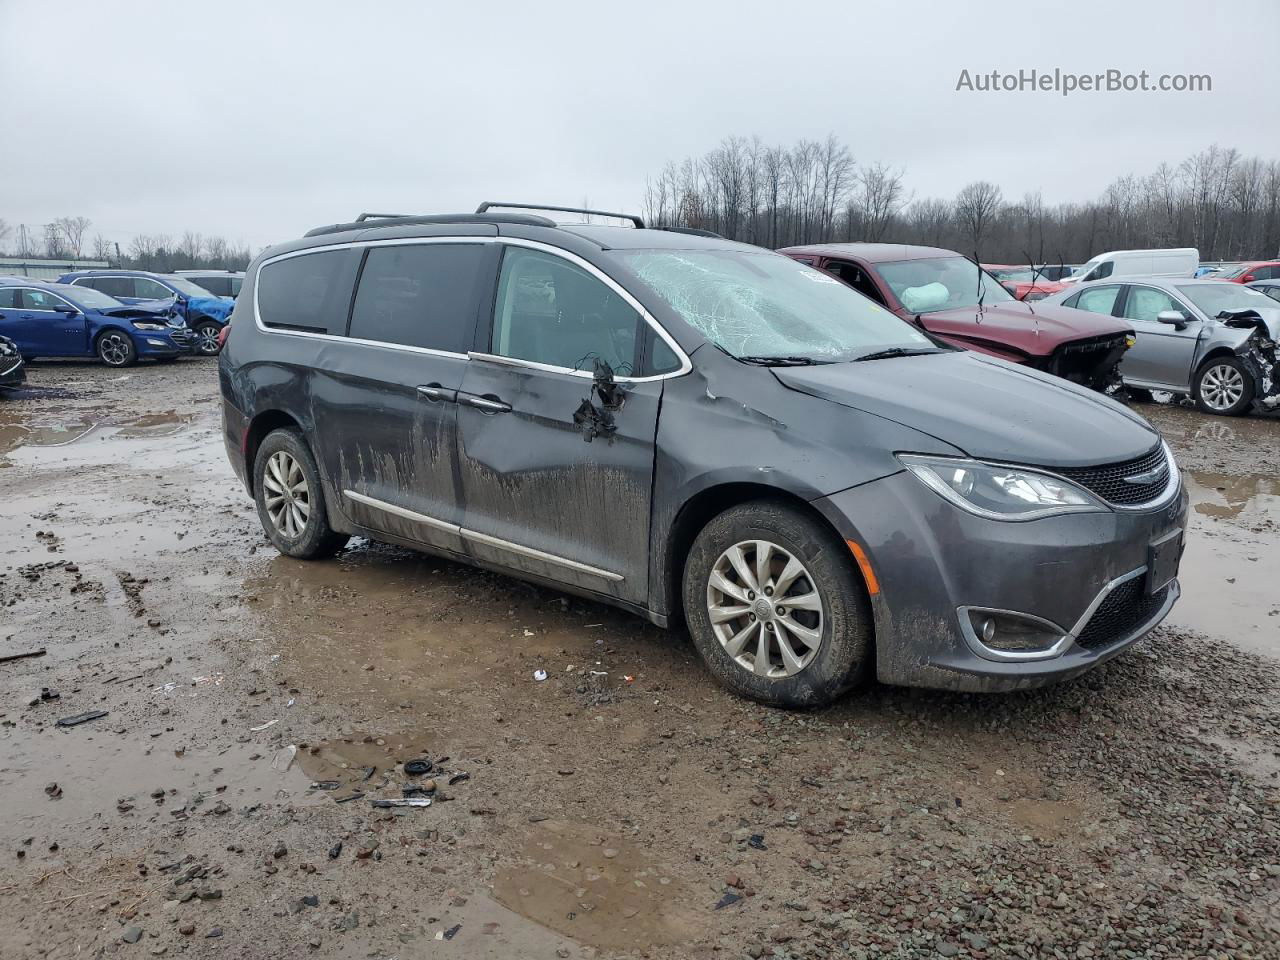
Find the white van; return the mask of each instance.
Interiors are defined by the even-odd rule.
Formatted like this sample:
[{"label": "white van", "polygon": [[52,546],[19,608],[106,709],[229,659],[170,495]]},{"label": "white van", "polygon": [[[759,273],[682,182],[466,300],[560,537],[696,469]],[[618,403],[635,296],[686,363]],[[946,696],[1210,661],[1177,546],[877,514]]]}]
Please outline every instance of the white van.
[{"label": "white van", "polygon": [[1084,283],[1124,277],[1193,277],[1200,263],[1198,250],[1194,248],[1131,250],[1115,251],[1095,256],[1069,277],[1062,279],[1063,283]]}]

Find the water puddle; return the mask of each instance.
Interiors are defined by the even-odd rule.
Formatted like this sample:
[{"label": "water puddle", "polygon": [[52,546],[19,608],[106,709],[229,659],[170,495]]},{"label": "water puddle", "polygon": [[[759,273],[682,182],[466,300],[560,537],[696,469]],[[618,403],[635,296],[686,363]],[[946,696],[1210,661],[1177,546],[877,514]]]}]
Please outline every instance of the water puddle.
[{"label": "water puddle", "polygon": [[[495,899],[511,910],[572,939],[605,950],[629,950],[640,944],[655,947],[671,946],[692,939],[706,923],[705,913],[711,902],[696,910],[699,893],[651,858],[642,848],[585,824],[549,820],[536,825],[521,850],[524,862],[504,869],[496,877],[493,890]],[[715,900],[704,892],[700,898]]]},{"label": "water puddle", "polygon": [[1183,596],[1170,615],[1170,623],[1226,639],[1254,652],[1280,657],[1280,575],[1277,571],[1277,560],[1280,556],[1280,480],[1262,475],[1232,475],[1201,471],[1185,471],[1185,479],[1191,499],[1189,532],[1180,575]]}]

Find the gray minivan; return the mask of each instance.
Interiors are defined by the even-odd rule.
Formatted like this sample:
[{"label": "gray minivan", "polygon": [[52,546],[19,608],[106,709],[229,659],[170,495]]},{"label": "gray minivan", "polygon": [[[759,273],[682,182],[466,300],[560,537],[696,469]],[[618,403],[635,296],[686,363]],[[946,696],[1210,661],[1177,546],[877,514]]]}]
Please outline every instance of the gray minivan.
[{"label": "gray minivan", "polygon": [[883,682],[973,691],[1020,689],[1074,676],[1117,654],[1162,621],[1180,593],[1177,577],[1186,520],[1186,495],[1169,449],[1145,420],[1104,396],[1033,370],[944,345],[820,271],[775,253],[691,231],[561,223],[539,215],[497,212],[486,204],[474,215],[372,218],[326,227],[266,251],[251,264],[220,364],[226,448],[275,547],[289,556],[320,559],[359,536],[429,551],[623,607],[663,626],[684,623],[711,672],[734,692],[768,703],[795,706],[827,702],[872,672]]}]

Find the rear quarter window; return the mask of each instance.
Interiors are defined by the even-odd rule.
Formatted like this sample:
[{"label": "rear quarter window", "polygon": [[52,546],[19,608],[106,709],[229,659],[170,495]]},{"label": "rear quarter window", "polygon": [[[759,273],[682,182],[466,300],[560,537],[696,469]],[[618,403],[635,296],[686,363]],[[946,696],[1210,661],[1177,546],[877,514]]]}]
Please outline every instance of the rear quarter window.
[{"label": "rear quarter window", "polygon": [[358,257],[357,251],[344,249],[301,254],[265,264],[258,271],[256,301],[259,319],[267,328],[339,335],[344,335]]},{"label": "rear quarter window", "polygon": [[352,338],[459,353],[467,351],[473,344],[480,281],[486,250],[483,244],[430,243],[371,247],[366,256],[353,305],[349,333]]}]

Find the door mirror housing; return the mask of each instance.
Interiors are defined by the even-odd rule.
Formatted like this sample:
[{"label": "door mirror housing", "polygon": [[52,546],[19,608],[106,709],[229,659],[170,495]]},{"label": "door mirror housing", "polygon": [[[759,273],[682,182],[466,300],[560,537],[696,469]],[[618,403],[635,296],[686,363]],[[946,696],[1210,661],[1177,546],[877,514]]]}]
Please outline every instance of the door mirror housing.
[{"label": "door mirror housing", "polygon": [[55,312],[73,316],[79,314],[80,312],[77,308],[67,303],[60,302],[55,304],[53,308]]},{"label": "door mirror housing", "polygon": [[1172,325],[1177,330],[1181,330],[1185,329],[1190,319],[1179,311],[1173,310],[1167,310],[1157,314],[1156,321],[1162,324]]},{"label": "door mirror housing", "polygon": [[1256,278],[1253,273],[1249,273],[1244,275],[1241,279],[1241,283],[1246,283],[1254,281]]}]

